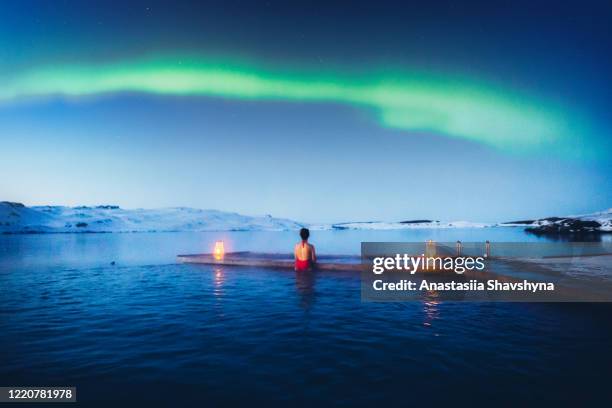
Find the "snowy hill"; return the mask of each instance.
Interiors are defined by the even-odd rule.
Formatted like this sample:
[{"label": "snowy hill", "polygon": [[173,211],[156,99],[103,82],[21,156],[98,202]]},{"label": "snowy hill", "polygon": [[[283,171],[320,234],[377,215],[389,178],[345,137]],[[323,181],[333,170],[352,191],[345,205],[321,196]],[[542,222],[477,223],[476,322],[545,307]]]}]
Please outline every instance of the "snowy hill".
[{"label": "snowy hill", "polygon": [[589,214],[560,217],[550,217],[534,220],[517,221],[501,224],[503,226],[525,226],[527,231],[536,234],[566,234],[597,233],[612,232],[612,208],[605,211]]},{"label": "snowy hill", "polygon": [[[123,209],[117,206],[74,207],[54,206],[40,206],[26,207],[22,203],[0,202],[0,233],[56,233],[79,232],[139,232],[198,231],[273,231],[296,230],[305,225],[294,221],[270,216],[249,216],[228,212],[179,207],[156,209]],[[463,221],[445,222],[433,220],[418,220],[391,222],[353,222],[330,224],[309,225],[311,229],[326,230],[380,230],[450,228],[481,228],[497,226],[525,227],[527,231],[537,234],[571,234],[587,232],[612,232],[612,209],[605,211],[591,214],[563,217],[554,217],[497,224],[488,224]]]},{"label": "snowy hill", "polygon": [[603,232],[612,232],[612,208],[608,209],[608,210],[591,214],[583,215],[577,217],[584,221],[594,221],[600,224],[599,230]]},{"label": "snowy hill", "polygon": [[302,224],[286,219],[275,218],[271,216],[250,216],[214,210],[205,210],[181,207],[157,209],[123,209],[116,206],[76,207],[52,206],[39,206],[27,207],[20,203],[0,202],[0,233],[43,233],[66,232],[102,232],[199,231],[262,230],[274,231],[299,229]]}]

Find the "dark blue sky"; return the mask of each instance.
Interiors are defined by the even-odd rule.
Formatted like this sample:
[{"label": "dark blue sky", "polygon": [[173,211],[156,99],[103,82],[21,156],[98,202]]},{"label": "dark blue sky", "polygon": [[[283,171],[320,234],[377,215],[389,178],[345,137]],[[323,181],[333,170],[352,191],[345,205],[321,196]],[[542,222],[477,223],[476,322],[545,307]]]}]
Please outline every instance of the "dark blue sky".
[{"label": "dark blue sky", "polygon": [[[515,218],[596,211],[610,206],[612,165],[605,150],[610,144],[608,112],[611,101],[612,41],[609,24],[612,13],[609,2],[516,2],[509,6],[495,6],[488,2],[435,4],[363,2],[169,2],[23,2],[0,4],[0,85],[14,84],[22,74],[38,67],[95,66],[152,57],[181,55],[250,63],[285,72],[333,73],[334,77],[371,76],[377,72],[419,72],[456,80],[477,81],[496,89],[527,95],[530,102],[543,101],[565,119],[573,140],[599,151],[597,159],[558,153],[554,145],[518,155],[468,138],[435,131],[412,131],[381,126],[367,109],[330,101],[250,100],[204,95],[192,96],[123,92],[86,96],[47,95],[0,100],[1,198],[33,204],[82,204],[115,203],[128,207],[189,206],[253,213],[267,213],[309,221],[428,218],[501,221]],[[473,116],[468,120],[488,122],[488,118]]]}]

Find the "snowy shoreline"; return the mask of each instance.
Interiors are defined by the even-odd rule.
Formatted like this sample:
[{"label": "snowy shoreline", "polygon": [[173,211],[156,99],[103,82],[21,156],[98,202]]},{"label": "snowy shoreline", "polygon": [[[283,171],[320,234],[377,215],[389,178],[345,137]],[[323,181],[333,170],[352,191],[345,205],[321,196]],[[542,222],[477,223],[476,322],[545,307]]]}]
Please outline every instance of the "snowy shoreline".
[{"label": "snowy shoreline", "polygon": [[480,228],[503,227],[521,227],[534,234],[562,234],[603,233],[612,232],[612,209],[597,213],[567,217],[552,217],[541,219],[489,224],[465,221],[412,220],[393,222],[374,221],[321,224],[308,224],[269,215],[261,216],[251,216],[216,210],[207,210],[184,207],[178,207],[155,209],[125,209],[111,205],[67,207],[63,206],[36,206],[28,207],[20,203],[1,201],[0,206],[0,233],[7,234],[82,233],[112,233],[218,231],[282,231],[297,230],[304,226],[317,230],[378,230]]},{"label": "snowy shoreline", "polygon": [[517,221],[499,224],[503,226],[525,227],[525,231],[538,235],[572,235],[608,233],[612,232],[612,208],[607,210],[590,214],[568,216],[564,217],[549,217],[540,219],[532,220]]},{"label": "snowy shoreline", "polygon": [[247,216],[235,213],[212,210],[205,210],[182,207],[155,209],[125,209],[109,205],[90,207],[39,206],[27,207],[20,203],[0,202],[0,232],[7,234],[77,233],[122,233],[155,232],[212,231],[279,231],[299,229],[302,225],[291,220],[267,216]]}]

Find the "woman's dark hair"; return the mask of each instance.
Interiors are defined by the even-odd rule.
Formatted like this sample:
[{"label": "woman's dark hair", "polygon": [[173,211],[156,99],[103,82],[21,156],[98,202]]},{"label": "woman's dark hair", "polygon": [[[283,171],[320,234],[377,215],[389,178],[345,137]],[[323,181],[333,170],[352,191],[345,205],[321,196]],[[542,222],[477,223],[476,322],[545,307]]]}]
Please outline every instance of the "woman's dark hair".
[{"label": "woman's dark hair", "polygon": [[300,233],[299,231],[300,236],[304,241],[308,240],[310,233],[308,229],[306,228],[301,228]]}]

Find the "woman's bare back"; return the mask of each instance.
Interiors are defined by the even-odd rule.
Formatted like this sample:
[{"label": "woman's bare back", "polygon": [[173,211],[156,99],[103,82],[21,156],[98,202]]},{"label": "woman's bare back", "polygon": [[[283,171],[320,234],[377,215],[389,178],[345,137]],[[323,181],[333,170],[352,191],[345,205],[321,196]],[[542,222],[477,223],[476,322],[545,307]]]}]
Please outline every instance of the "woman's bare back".
[{"label": "woman's bare back", "polygon": [[316,259],[315,249],[314,246],[306,242],[301,242],[296,244],[294,250],[294,255],[296,259],[306,261],[304,260],[309,260],[315,263]]}]

